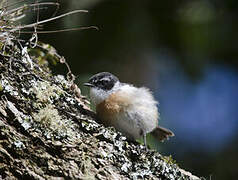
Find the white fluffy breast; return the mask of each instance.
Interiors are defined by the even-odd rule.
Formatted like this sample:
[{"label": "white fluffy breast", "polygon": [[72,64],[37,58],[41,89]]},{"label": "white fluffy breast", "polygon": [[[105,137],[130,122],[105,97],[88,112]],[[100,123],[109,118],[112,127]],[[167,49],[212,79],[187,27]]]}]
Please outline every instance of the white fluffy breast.
[{"label": "white fluffy breast", "polygon": [[[159,115],[157,107],[157,103],[148,88],[141,87],[143,88],[137,88],[131,85],[118,83],[112,90],[108,91],[101,90],[96,88],[91,88],[90,93],[91,99],[94,104],[98,107],[104,103],[107,103],[107,105],[102,107],[109,108],[112,106],[116,107],[121,110],[114,112],[117,113],[113,115],[113,120],[111,119],[109,123],[111,125],[126,135],[130,138],[136,139],[140,137],[144,133],[148,133],[155,129],[158,125],[158,121]],[[101,116],[102,121],[110,119],[110,117]],[[100,111],[104,111],[101,107]],[[112,100],[115,102],[108,102]],[[114,99],[116,95],[116,100]],[[122,102],[122,100],[127,102]],[[112,113],[108,113],[108,115]]]},{"label": "white fluffy breast", "polygon": [[155,100],[152,94],[149,90],[149,89],[143,87],[141,88],[137,88],[133,86],[127,85],[126,85],[121,88],[121,93],[125,94],[126,95],[131,99],[130,101],[131,103],[127,110],[127,116],[129,121],[135,121],[137,125],[137,129],[139,126],[144,133],[148,133],[150,132],[158,126],[158,122],[159,114],[157,107],[158,102]]}]

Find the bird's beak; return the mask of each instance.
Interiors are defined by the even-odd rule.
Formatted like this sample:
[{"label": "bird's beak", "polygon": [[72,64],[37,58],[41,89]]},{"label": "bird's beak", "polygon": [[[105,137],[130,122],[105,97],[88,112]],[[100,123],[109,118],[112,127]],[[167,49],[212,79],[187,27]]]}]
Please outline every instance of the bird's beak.
[{"label": "bird's beak", "polygon": [[84,83],[84,86],[93,87],[94,87],[94,85],[90,83]]}]

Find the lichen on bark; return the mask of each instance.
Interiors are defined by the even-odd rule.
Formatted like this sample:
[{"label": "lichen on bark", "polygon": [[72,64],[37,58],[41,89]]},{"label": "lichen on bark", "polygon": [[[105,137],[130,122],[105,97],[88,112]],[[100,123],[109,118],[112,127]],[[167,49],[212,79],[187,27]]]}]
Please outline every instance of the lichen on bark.
[{"label": "lichen on bark", "polygon": [[[10,45],[5,47],[9,54],[1,52],[0,59],[0,70],[1,74],[0,81],[0,171],[0,177],[4,179],[22,179],[26,178],[37,179],[53,179],[57,178],[68,179],[199,179],[180,169],[177,165],[167,161],[164,157],[154,150],[146,150],[144,146],[138,143],[130,142],[123,136],[113,128],[106,128],[101,124],[96,121],[94,114],[87,107],[85,97],[76,95],[72,88],[72,81],[68,80],[61,75],[52,75],[48,65],[47,56],[48,50],[40,46],[36,49],[31,50],[27,47],[27,54],[21,53],[22,49],[17,49],[19,53],[15,53],[17,48]],[[22,60],[28,54],[31,60],[26,61]],[[30,52],[38,50],[38,55]],[[59,56],[54,59],[59,61]]]}]

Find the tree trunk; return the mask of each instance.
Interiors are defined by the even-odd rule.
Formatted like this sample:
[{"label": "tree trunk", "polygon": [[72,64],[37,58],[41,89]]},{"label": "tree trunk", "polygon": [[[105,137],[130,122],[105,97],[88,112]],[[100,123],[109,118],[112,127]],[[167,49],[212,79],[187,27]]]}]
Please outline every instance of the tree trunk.
[{"label": "tree trunk", "polygon": [[87,101],[84,97],[80,95],[80,91],[73,82],[72,75],[66,79],[60,75],[52,75],[47,63],[52,62],[65,63],[64,59],[58,55],[52,47],[41,43],[36,49],[28,49],[28,53],[22,53],[24,48],[20,49],[9,45],[5,47],[5,51],[1,53],[0,60],[0,70],[1,74],[0,81],[0,179],[112,179],[200,179],[181,169],[168,158],[164,157],[154,150],[150,150],[146,151],[144,146],[133,142],[128,142],[126,138],[112,128],[106,128],[95,120],[95,115],[87,107]]}]

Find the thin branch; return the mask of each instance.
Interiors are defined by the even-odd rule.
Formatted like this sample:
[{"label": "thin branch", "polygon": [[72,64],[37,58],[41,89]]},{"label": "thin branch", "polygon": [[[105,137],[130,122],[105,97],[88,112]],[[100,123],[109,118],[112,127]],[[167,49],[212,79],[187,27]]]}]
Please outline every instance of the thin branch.
[{"label": "thin branch", "polygon": [[[45,31],[35,31],[37,32],[33,31],[21,31],[21,33],[26,34],[32,34],[36,33],[41,34],[53,33],[64,32],[74,31],[81,30],[94,29],[99,30],[99,28],[95,26],[89,26],[87,27],[73,28],[59,30]],[[4,32],[3,30],[2,32]]]},{"label": "thin branch", "polygon": [[40,24],[41,24],[55,20],[69,15],[82,12],[86,13],[89,11],[85,10],[74,10],[76,11],[72,11],[58,16],[44,20],[34,23],[26,25],[21,26],[17,26],[14,28],[15,29],[9,30],[9,32],[13,32],[17,30],[27,28],[31,28]]}]

